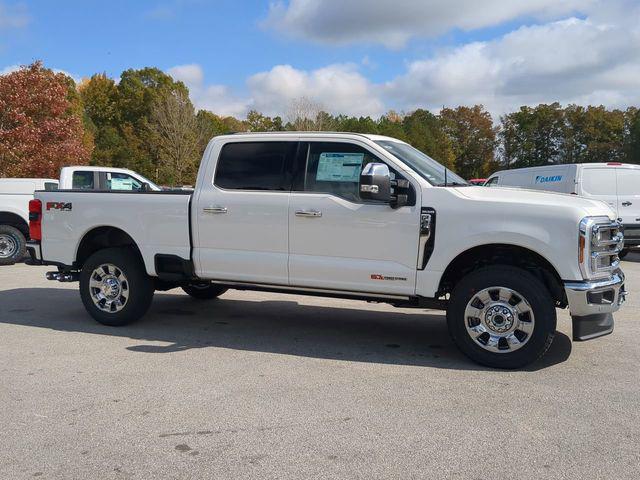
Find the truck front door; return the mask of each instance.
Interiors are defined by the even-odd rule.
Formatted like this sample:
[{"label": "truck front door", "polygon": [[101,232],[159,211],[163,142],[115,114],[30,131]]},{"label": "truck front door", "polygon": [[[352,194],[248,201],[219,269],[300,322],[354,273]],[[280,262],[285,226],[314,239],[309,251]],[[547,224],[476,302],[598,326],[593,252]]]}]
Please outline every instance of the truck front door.
[{"label": "truck front door", "polygon": [[384,162],[363,145],[346,142],[315,142],[301,143],[296,177],[289,207],[290,249],[289,264],[290,284],[294,286],[358,292],[373,292],[406,295],[414,294],[418,251],[420,206],[419,199],[414,205],[393,209],[388,204],[365,202],[359,196],[359,176],[363,167],[370,162]]}]

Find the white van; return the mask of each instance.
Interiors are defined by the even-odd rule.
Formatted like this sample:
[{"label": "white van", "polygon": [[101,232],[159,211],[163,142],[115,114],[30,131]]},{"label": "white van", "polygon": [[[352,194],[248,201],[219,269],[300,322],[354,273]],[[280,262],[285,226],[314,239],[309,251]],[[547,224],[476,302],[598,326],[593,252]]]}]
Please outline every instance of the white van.
[{"label": "white van", "polygon": [[499,171],[490,176],[484,186],[492,187],[503,186],[516,187],[580,195],[581,196],[606,202],[615,212],[624,225],[625,247],[640,247],[640,165],[626,164],[615,162],[603,163],[555,165]]},{"label": "white van", "polygon": [[29,202],[34,196],[34,190],[56,190],[58,185],[58,180],[41,178],[0,178],[0,265],[12,264],[24,257],[26,249],[26,241],[29,237],[29,215],[28,206]]}]

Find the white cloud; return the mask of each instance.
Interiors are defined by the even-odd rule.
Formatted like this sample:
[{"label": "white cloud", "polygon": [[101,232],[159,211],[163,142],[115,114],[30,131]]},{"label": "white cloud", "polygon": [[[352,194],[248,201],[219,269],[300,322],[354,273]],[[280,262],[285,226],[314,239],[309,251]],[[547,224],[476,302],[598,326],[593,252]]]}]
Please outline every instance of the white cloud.
[{"label": "white cloud", "polygon": [[247,93],[243,96],[235,95],[228,86],[220,85],[206,85],[202,68],[196,64],[175,66],[167,71],[175,79],[183,81],[189,88],[192,100],[197,108],[206,109],[222,115],[244,116],[249,109],[255,109],[268,115],[285,115],[291,102],[302,97],[306,97],[319,104],[329,112],[353,115],[380,115],[385,109],[377,94],[379,89],[372,84],[351,65],[336,64],[310,71],[300,70],[288,65],[277,65],[268,71],[256,73],[247,79]]},{"label": "white cloud", "polygon": [[204,81],[204,73],[200,65],[196,64],[188,64],[172,67],[167,71],[174,79],[182,81],[189,89],[191,98],[195,106],[199,109],[206,109],[223,116],[232,116],[241,117],[245,115],[249,108],[249,100],[235,96],[227,86],[223,85],[206,85]]},{"label": "white cloud", "polygon": [[431,57],[410,62],[405,72],[383,84],[373,83],[364,76],[355,64],[335,64],[313,70],[301,70],[289,65],[279,65],[249,77],[246,83],[247,91],[243,97],[233,96],[228,87],[220,85],[205,86],[202,70],[196,65],[183,65],[169,71],[189,85],[196,106],[223,113],[243,116],[251,107],[269,115],[284,115],[292,100],[305,96],[332,113],[378,116],[390,108],[408,111],[419,107],[436,111],[445,106],[484,104],[495,117],[520,106],[554,102],[603,105],[622,108],[632,105],[640,105],[640,5],[622,1],[594,11],[586,18],[572,18],[519,28],[491,41],[470,43],[437,52]]},{"label": "white cloud", "polygon": [[31,20],[26,6],[22,3],[13,5],[8,5],[4,2],[0,2],[0,30],[22,28],[28,25]]},{"label": "white cloud", "polygon": [[636,5],[617,16],[611,16],[612,9],[594,10],[592,15],[584,19],[572,18],[518,29],[492,41],[471,43],[447,51],[443,51],[430,58],[410,63],[406,73],[386,84],[386,93],[390,99],[410,109],[420,106],[437,109],[443,105],[452,106],[463,104],[483,103],[494,113],[503,113],[521,105],[554,102],[587,104],[603,104],[613,107],[623,107],[640,103],[640,6]]},{"label": "white cloud", "polygon": [[306,97],[319,104],[327,111],[333,113],[343,113],[356,116],[365,115],[377,116],[383,113],[384,105],[378,96],[376,87],[361,74],[354,65],[346,64],[335,64],[310,71],[299,70],[289,65],[279,65],[266,72],[261,72],[250,77],[247,83],[253,99],[253,107],[268,114],[281,114],[292,101],[302,97]]},{"label": "white cloud", "polygon": [[412,37],[433,37],[454,29],[471,30],[497,25],[516,18],[529,17],[548,19],[574,12],[581,12],[599,0],[450,0],[446,1],[438,0],[291,0],[287,3],[281,1],[271,4],[269,13],[263,25],[300,38],[331,44],[345,44],[357,42],[379,43],[393,48],[402,46]]}]

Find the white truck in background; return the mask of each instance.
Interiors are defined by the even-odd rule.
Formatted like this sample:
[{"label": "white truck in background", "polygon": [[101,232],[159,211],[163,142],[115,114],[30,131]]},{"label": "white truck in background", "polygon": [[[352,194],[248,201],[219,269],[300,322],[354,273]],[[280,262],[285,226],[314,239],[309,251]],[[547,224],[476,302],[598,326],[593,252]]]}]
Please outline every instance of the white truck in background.
[{"label": "white truck in background", "polygon": [[29,237],[29,226],[28,205],[36,190],[50,190],[58,188],[58,180],[41,178],[0,178],[0,265],[9,265],[21,260],[26,254],[26,241]]},{"label": "white truck in background", "polygon": [[9,265],[21,260],[26,254],[26,242],[29,238],[28,215],[28,205],[36,190],[75,189],[79,190],[158,191],[162,189],[141,175],[128,169],[109,167],[83,166],[70,166],[61,168],[59,180],[51,179],[25,178],[0,178],[0,265]]},{"label": "white truck in background", "polygon": [[60,173],[59,184],[59,189],[70,190],[68,189],[82,190],[123,191],[140,191],[144,190],[159,191],[162,189],[151,181],[138,173],[124,168],[89,166],[72,166],[62,168]]},{"label": "white truck in background", "polygon": [[640,165],[611,162],[608,163],[596,163],[553,165],[498,171],[490,176],[484,186],[492,187],[500,186],[525,188],[578,195],[587,198],[603,201],[609,205],[623,225],[625,240],[625,249],[619,254],[622,259],[630,248],[640,247]]},{"label": "white truck in background", "polygon": [[194,191],[39,191],[30,205],[30,264],[57,266],[46,278],[65,282],[79,280],[80,297],[88,313],[104,325],[123,326],[146,314],[155,291],[180,287],[197,299],[214,299],[230,288],[325,296],[384,302],[397,306],[446,310],[448,327],[453,340],[466,355],[479,363],[500,368],[519,368],[541,357],[550,346],[556,329],[556,308],[570,308],[575,340],[592,339],[613,331],[613,313],[621,307],[626,295],[618,254],[624,240],[615,213],[603,203],[575,196],[522,190],[469,187],[465,181],[405,142],[388,137],[342,133],[279,132],[215,136],[204,153]]}]

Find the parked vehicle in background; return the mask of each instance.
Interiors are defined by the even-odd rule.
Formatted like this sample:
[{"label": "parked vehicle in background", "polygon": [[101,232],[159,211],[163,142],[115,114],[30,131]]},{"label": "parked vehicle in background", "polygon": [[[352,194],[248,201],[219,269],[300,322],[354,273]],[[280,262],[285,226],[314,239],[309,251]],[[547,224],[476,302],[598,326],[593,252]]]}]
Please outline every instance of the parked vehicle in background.
[{"label": "parked vehicle in background", "polygon": [[110,167],[86,166],[70,166],[61,168],[59,183],[59,189],[92,190],[99,190],[108,191],[112,190],[121,191],[142,191],[147,189],[153,191],[159,191],[162,189],[151,181],[138,173],[127,169]]},{"label": "parked vehicle in background", "polygon": [[71,189],[76,190],[129,191],[158,191],[162,189],[155,184],[138,173],[127,169],[108,167],[86,166],[70,166],[61,168],[59,180],[51,179],[23,178],[8,178],[0,179],[0,265],[12,264],[22,259],[25,254],[26,242],[29,238],[28,215],[28,205],[33,196],[35,190]]},{"label": "parked vehicle in background", "polygon": [[606,202],[612,209],[623,224],[625,241],[625,248],[621,253],[621,258],[627,254],[630,248],[640,247],[640,165],[612,162],[602,163],[556,165],[499,171],[491,175],[485,186],[508,186],[572,194]]},{"label": "parked vehicle in background", "polygon": [[481,186],[484,185],[487,179],[483,178],[472,178],[474,179],[469,179],[468,182],[469,184],[477,186]]},{"label": "parked vehicle in background", "polygon": [[471,187],[461,178],[406,142],[383,136],[340,133],[280,132],[239,134],[215,137],[205,150],[194,191],[85,192],[78,190],[37,193],[30,206],[32,240],[28,247],[32,264],[57,266],[46,275],[49,280],[80,281],[80,295],[85,308],[98,322],[118,327],[142,317],[148,309],[155,291],[180,287],[196,299],[213,299],[231,288],[339,297],[389,303],[401,307],[445,309],[451,336],[462,351],[478,363],[501,368],[520,368],[545,354],[556,332],[556,307],[571,309],[574,340],[587,340],[613,331],[613,316],[625,299],[624,278],[617,255],[624,239],[613,211],[602,202],[542,192]]},{"label": "parked vehicle in background", "polygon": [[57,188],[59,180],[49,179],[25,178],[0,178],[0,265],[12,264],[22,259],[26,252],[26,242],[29,238],[29,226],[28,205],[33,196],[35,190],[52,190]]}]

